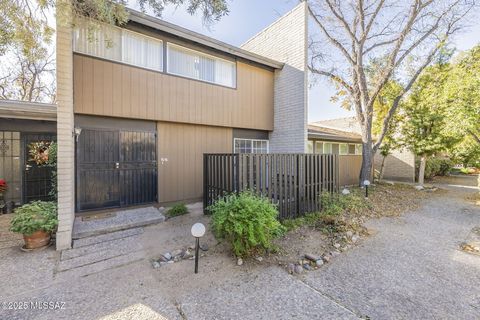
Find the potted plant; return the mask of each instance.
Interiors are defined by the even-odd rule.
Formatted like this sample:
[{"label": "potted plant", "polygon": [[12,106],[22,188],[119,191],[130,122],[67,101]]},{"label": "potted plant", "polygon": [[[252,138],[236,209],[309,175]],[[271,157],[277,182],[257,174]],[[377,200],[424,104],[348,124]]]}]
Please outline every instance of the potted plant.
[{"label": "potted plant", "polygon": [[13,218],[12,218],[10,230],[14,232],[23,234],[25,243],[25,249],[34,249],[49,245],[51,234],[56,228],[58,223],[57,214],[57,206],[56,202],[35,201],[15,209]]}]

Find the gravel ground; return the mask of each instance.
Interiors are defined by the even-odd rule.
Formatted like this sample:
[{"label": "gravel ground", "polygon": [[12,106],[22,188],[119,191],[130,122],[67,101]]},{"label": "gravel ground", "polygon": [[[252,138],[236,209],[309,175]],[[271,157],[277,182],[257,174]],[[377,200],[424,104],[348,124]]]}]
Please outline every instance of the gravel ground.
[{"label": "gravel ground", "polygon": [[[0,319],[293,319],[352,319],[366,317],[374,319],[480,319],[480,257],[457,250],[473,227],[480,225],[480,207],[464,198],[476,190],[471,188],[451,187],[450,191],[427,200],[423,206],[403,216],[370,220],[368,226],[374,234],[318,270],[295,276],[289,275],[283,268],[267,263],[247,262],[241,267],[236,266],[234,260],[209,236],[204,240],[211,248],[201,260],[200,274],[192,274],[193,261],[187,260],[156,269],[152,268],[148,259],[80,278],[58,278],[52,273],[59,254],[50,249],[26,255],[15,249],[0,249],[1,302],[59,301],[65,303],[60,310],[0,310]],[[185,237],[193,220],[209,221],[203,216],[194,214],[169,220],[146,231],[143,245],[149,257],[190,244]],[[453,184],[449,179],[444,186]]]}]

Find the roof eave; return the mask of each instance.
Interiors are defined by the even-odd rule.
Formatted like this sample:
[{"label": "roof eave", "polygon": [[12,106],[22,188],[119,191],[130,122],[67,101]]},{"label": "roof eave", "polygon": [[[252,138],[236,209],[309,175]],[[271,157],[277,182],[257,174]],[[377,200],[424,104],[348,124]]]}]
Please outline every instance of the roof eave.
[{"label": "roof eave", "polygon": [[274,60],[252,53],[248,51],[225,43],[189,30],[173,24],[145,14],[141,12],[128,8],[129,16],[129,20],[165,32],[200,44],[232,55],[241,58],[267,66],[276,69],[283,69],[284,64]]},{"label": "roof eave", "polygon": [[22,102],[6,100],[0,100],[0,118],[20,119],[33,120],[56,121],[57,117],[57,110],[56,105],[52,104],[31,103],[27,102]]}]

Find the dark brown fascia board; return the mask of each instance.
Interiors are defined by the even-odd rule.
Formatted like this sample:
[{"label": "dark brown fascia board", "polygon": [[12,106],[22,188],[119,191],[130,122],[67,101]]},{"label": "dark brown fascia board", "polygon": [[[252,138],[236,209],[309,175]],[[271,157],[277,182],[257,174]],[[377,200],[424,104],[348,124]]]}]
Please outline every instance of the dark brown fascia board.
[{"label": "dark brown fascia board", "polygon": [[285,64],[248,51],[225,43],[221,41],[211,38],[195,32],[176,25],[159,19],[129,8],[127,8],[129,15],[129,20],[176,36],[211,48],[237,57],[264,65],[276,69],[282,69]]},{"label": "dark brown fascia board", "polygon": [[55,104],[47,104],[43,103],[29,102],[9,100],[0,100],[0,118],[26,119],[33,120],[37,120],[56,121],[57,117],[57,108]]}]

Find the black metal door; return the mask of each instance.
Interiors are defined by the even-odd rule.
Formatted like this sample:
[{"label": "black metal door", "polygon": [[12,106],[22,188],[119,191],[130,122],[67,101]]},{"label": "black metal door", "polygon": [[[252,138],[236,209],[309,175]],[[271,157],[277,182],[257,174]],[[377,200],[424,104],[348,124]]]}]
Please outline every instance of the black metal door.
[{"label": "black metal door", "polygon": [[155,202],[157,193],[156,142],[155,132],[147,132],[108,130],[97,130],[83,129],[77,143],[77,211],[128,206]]},{"label": "black metal door", "polygon": [[47,144],[53,141],[56,141],[56,133],[40,133],[36,134],[30,133],[22,133],[22,144],[24,152],[23,157],[23,186],[22,199],[23,203],[26,203],[37,200],[41,200],[46,201],[54,199],[50,194],[52,187],[52,168],[44,164],[38,164],[31,159],[30,151],[34,143],[43,143]]}]

